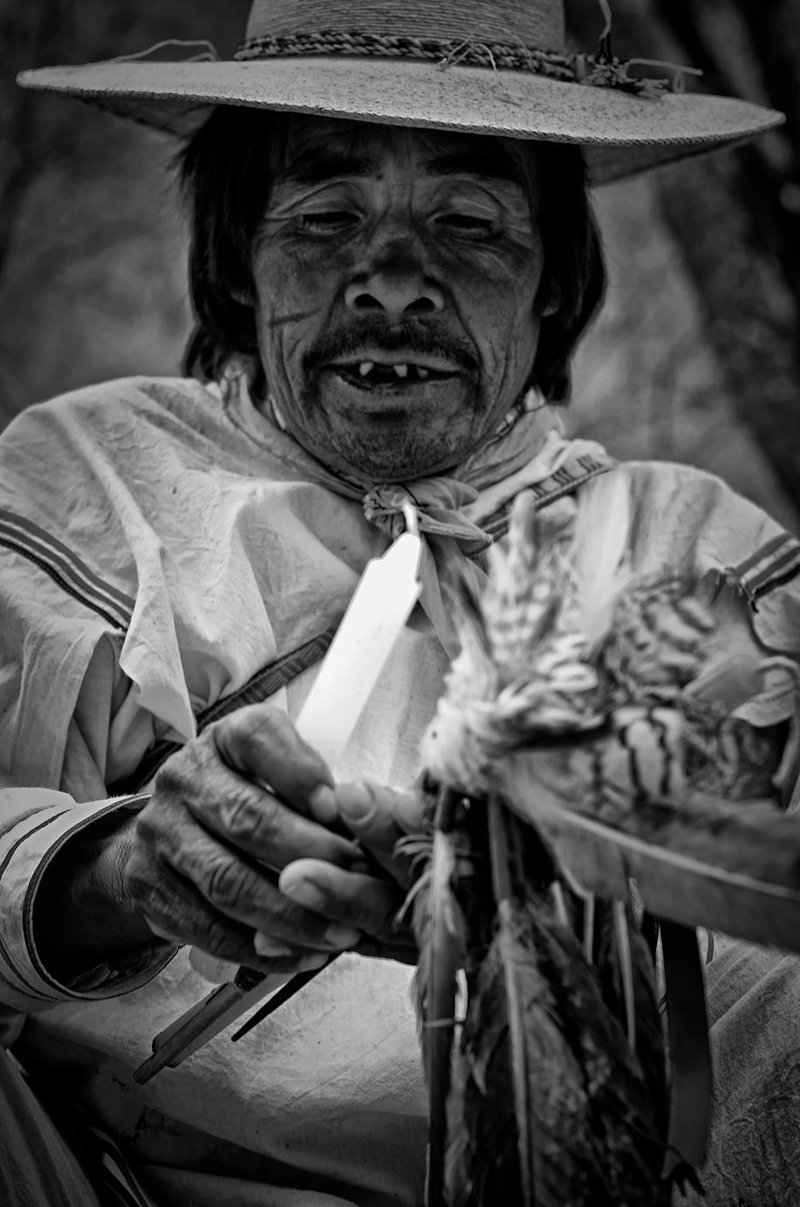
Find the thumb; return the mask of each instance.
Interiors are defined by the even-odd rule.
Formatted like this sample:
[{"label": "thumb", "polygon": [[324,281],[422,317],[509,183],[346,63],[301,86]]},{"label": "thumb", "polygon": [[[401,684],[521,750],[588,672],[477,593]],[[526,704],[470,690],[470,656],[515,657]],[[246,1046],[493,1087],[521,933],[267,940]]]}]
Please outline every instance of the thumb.
[{"label": "thumb", "polygon": [[416,793],[377,785],[369,781],[337,785],[334,791],[338,814],[352,834],[372,855],[378,863],[396,879],[406,882],[408,860],[395,855],[396,843],[405,835],[421,831],[423,827],[423,803]]}]

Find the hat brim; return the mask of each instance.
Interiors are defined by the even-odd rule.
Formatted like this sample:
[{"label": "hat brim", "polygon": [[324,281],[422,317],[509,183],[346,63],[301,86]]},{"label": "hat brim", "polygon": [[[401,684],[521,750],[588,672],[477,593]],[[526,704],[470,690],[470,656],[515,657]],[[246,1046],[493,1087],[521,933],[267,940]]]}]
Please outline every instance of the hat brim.
[{"label": "hat brim", "polygon": [[435,63],[403,59],[295,57],[244,61],[174,62],[113,61],[74,67],[50,67],[23,72],[17,79],[23,87],[61,92],[145,124],[183,137],[193,132],[213,105],[235,105],[382,123],[583,145],[586,152],[592,184],[606,183],[690,156],[740,142],[782,123],[782,113],[736,99],[708,95],[665,92],[652,100],[613,88],[561,82],[526,72],[459,66],[441,67]]}]

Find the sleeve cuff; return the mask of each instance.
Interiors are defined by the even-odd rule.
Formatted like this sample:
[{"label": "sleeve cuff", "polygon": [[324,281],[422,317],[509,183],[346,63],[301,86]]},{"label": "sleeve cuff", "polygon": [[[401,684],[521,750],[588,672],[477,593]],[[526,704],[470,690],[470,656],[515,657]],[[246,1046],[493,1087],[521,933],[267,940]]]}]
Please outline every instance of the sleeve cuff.
[{"label": "sleeve cuff", "polygon": [[50,863],[66,844],[85,832],[91,825],[112,812],[124,809],[136,811],[143,807],[149,797],[142,795],[76,805],[61,793],[43,793],[39,808],[23,817],[3,838],[0,849],[0,999],[10,1008],[28,1013],[39,1011],[64,1000],[91,1000],[116,996],[138,988],[153,978],[175,954],[176,946],[157,939],[119,963],[99,965],[68,984],[61,983],[49,973],[39,957],[32,923],[37,890]]}]

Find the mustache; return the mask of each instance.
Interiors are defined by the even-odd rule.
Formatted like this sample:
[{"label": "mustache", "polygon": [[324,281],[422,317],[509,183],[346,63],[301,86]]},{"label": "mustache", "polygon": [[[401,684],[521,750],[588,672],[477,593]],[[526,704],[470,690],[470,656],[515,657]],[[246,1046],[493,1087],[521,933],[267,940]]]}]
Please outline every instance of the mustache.
[{"label": "mustache", "polygon": [[477,373],[480,365],[471,345],[447,332],[432,326],[407,323],[398,325],[377,318],[362,321],[356,326],[325,333],[318,338],[303,358],[303,367],[309,373],[335,361],[340,361],[350,356],[356,357],[366,346],[391,354],[404,353],[426,355],[451,361],[466,372]]}]

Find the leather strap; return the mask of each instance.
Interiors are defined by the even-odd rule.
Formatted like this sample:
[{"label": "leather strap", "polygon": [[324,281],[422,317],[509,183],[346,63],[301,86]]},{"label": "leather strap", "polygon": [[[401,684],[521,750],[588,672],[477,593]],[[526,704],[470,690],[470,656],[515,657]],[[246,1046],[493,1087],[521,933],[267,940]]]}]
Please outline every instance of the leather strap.
[{"label": "leather strap", "polygon": [[667,1017],[672,1078],[668,1146],[662,1177],[670,1183],[687,1181],[699,1189],[696,1172],[705,1163],[711,1117],[712,1075],[704,978],[695,930],[673,922],[661,921],[660,926],[665,975]]}]

